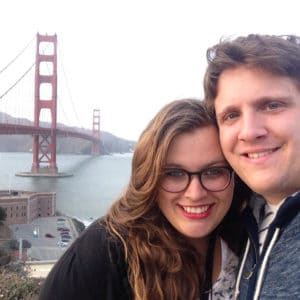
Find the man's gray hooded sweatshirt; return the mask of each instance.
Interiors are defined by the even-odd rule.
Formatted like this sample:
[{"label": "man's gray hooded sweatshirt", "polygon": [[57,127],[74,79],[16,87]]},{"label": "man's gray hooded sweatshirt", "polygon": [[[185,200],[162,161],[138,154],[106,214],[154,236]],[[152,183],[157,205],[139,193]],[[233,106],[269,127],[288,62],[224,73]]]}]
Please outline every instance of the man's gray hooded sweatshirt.
[{"label": "man's gray hooded sweatshirt", "polygon": [[258,227],[257,222],[250,208],[245,209],[243,218],[249,237],[245,251],[241,261],[237,281],[235,299],[248,300],[253,300],[260,299],[264,300],[283,299],[300,299],[300,216],[299,212],[300,206],[300,192],[293,196],[288,197],[280,207],[273,221],[270,225],[268,233],[261,253],[259,255],[259,244]]}]

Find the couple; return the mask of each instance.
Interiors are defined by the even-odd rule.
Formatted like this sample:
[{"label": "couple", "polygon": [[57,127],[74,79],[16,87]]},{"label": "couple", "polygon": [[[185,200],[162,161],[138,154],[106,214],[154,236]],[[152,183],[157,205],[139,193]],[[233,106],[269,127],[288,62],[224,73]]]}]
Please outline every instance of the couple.
[{"label": "couple", "polygon": [[132,173],[128,187],[120,198],[114,202],[106,216],[91,225],[69,248],[51,271],[41,292],[40,299],[145,299],[154,300],[165,299],[200,300],[207,299],[300,299],[299,251],[300,247],[299,231],[300,181],[300,40],[296,37],[284,37],[251,35],[230,41],[223,41],[207,51],[208,65],[204,81],[205,102],[191,99],[173,101],[161,109],[143,132],[136,146],[132,162]]}]

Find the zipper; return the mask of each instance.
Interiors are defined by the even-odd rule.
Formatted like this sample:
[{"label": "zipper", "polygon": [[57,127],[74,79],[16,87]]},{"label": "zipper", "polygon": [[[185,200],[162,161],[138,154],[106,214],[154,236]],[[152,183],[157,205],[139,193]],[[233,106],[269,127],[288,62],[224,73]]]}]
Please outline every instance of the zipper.
[{"label": "zipper", "polygon": [[276,227],[273,236],[269,244],[262,262],[259,272],[255,289],[253,300],[257,300],[259,296],[261,289],[264,275],[268,260],[272,249],[274,245],[277,240],[280,230],[280,228]]},{"label": "zipper", "polygon": [[[255,245],[254,241],[251,235],[252,234],[248,234],[249,237],[248,238],[242,261],[240,266],[237,278],[235,290],[234,294],[234,298],[235,300],[239,299],[240,290],[239,286],[240,284],[243,271],[245,264],[250,248],[251,243],[254,245]],[[253,245],[255,256],[255,262],[253,266],[252,266],[250,270],[244,277],[247,280],[249,280],[252,276],[256,267],[258,259],[258,252],[255,246],[254,247]]]}]

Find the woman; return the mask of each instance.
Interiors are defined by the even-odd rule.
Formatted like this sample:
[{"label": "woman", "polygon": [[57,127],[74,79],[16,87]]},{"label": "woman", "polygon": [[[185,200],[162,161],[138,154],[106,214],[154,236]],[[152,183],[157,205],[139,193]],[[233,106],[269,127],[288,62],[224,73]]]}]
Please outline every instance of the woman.
[{"label": "woman", "polygon": [[175,100],[163,107],[144,130],[136,146],[132,161],[132,172],[129,184],[125,192],[111,207],[106,216],[89,226],[86,230],[70,247],[54,267],[50,273],[41,292],[40,299],[130,299],[142,300],[179,299],[187,300],[204,299],[210,297],[214,299],[231,299],[235,277],[238,253],[244,239],[239,221],[240,213],[249,195],[249,191],[233,174],[221,151],[218,138],[218,133],[214,120],[207,113],[201,101],[191,99]]}]

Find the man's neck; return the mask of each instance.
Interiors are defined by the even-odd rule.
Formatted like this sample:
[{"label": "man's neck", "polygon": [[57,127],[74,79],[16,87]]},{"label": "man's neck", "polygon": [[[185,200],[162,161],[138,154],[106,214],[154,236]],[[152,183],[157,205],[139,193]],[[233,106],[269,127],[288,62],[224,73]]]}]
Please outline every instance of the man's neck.
[{"label": "man's neck", "polygon": [[265,199],[268,205],[278,207],[285,201],[285,199],[289,197],[290,196],[295,196],[298,192],[299,194],[300,190],[294,191],[296,192],[283,196],[285,195],[279,195],[273,196],[275,195],[265,196]]}]

